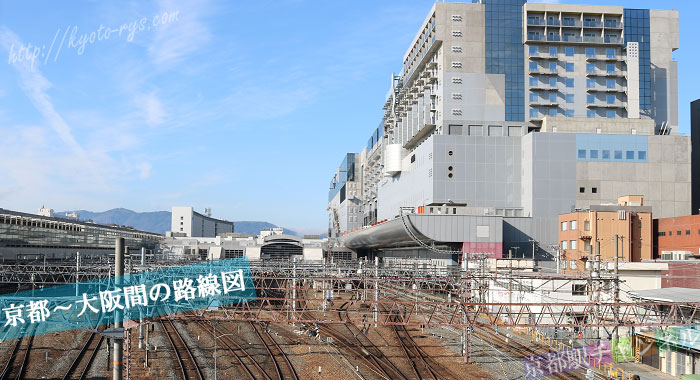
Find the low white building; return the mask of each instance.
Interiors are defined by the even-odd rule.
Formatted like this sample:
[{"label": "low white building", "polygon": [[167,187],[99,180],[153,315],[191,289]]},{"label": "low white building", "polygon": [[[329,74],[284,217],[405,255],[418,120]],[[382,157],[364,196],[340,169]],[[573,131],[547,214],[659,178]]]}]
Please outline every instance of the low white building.
[{"label": "low white building", "polygon": [[201,214],[193,210],[193,207],[187,206],[172,206],[171,231],[173,236],[198,237],[215,237],[227,233],[234,233],[234,226],[232,222],[226,220],[216,219],[208,215]]}]

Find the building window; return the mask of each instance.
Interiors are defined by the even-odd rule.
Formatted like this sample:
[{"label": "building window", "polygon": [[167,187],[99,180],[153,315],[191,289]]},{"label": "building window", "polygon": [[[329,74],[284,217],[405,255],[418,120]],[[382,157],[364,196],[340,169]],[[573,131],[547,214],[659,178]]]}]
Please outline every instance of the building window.
[{"label": "building window", "polygon": [[589,73],[595,73],[596,71],[596,65],[593,63],[587,63],[586,66],[586,72]]},{"label": "building window", "polygon": [[607,104],[614,104],[615,102],[615,95],[610,94],[606,96],[606,100]]},{"label": "building window", "polygon": [[549,111],[549,116],[553,117],[556,116],[557,116],[557,108],[551,108]]},{"label": "building window", "polygon": [[566,94],[565,99],[566,99],[566,103],[574,103],[574,94]]},{"label": "building window", "polygon": [[641,160],[646,160],[646,151],[640,151],[636,152],[638,153],[638,159]]},{"label": "building window", "polygon": [[598,159],[598,150],[590,150],[590,158],[593,159]]},{"label": "building window", "polygon": [[564,250],[568,249],[568,241],[562,241],[561,244],[561,248]]},{"label": "building window", "polygon": [[606,82],[606,87],[609,89],[615,89],[616,85],[616,83],[614,79],[607,79]]},{"label": "building window", "polygon": [[[575,296],[581,296],[586,295],[586,285],[584,284],[573,284],[572,287],[572,295]],[[574,269],[573,265],[570,269]],[[576,262],[574,261],[572,260],[572,262]]]},{"label": "building window", "polygon": [[574,117],[574,110],[572,109],[568,109],[566,110],[565,111],[565,116],[568,117]]},{"label": "building window", "polygon": [[602,159],[610,159],[610,151],[608,150],[602,150]]},{"label": "building window", "polygon": [[579,190],[580,193],[585,193],[585,187],[580,187]]},{"label": "building window", "polygon": [[596,54],[595,53],[595,48],[586,48],[585,51],[586,57],[593,58],[594,58]]},{"label": "building window", "polygon": [[566,269],[567,267],[567,262],[566,260],[562,260],[560,263],[561,270],[562,269]]},{"label": "building window", "polygon": [[690,235],[690,230],[686,230],[686,235]]},{"label": "building window", "polygon": [[576,250],[577,248],[577,240],[571,240],[570,243],[570,249],[572,250]]},{"label": "building window", "polygon": [[553,103],[556,103],[557,101],[557,94],[554,92],[553,92],[549,94],[549,101]]},{"label": "building window", "polygon": [[529,81],[530,86],[536,86],[540,83],[539,82],[538,78],[534,77],[531,77]]},{"label": "building window", "polygon": [[538,56],[539,52],[538,51],[538,46],[530,46],[529,49],[529,55],[532,56]]},{"label": "building window", "polygon": [[596,112],[593,110],[587,110],[587,117],[590,118],[595,118],[596,116]]},{"label": "building window", "polygon": [[570,269],[577,269],[577,261],[573,260],[570,260]]},{"label": "building window", "polygon": [[607,110],[606,114],[607,118],[616,118],[616,111],[614,110]]},{"label": "building window", "polygon": [[532,72],[537,72],[538,70],[538,66],[537,62],[530,62],[529,65],[529,70]]},{"label": "building window", "polygon": [[530,97],[530,102],[537,102],[539,98],[539,96],[538,94],[533,92],[534,93],[530,93],[529,99]]},{"label": "building window", "polygon": [[573,88],[574,86],[574,78],[565,78],[565,86],[569,88]]},{"label": "building window", "polygon": [[626,159],[631,160],[635,159],[634,158],[634,151],[626,151]]},{"label": "building window", "polygon": [[587,79],[586,82],[587,88],[590,89],[595,88],[596,84],[596,83],[595,79]]},{"label": "building window", "polygon": [[681,231],[679,229],[677,232],[677,236],[680,236],[681,235]]},{"label": "building window", "polygon": [[538,109],[532,108],[530,110],[530,117],[533,118],[537,118],[539,115]]},{"label": "building window", "polygon": [[590,221],[586,220],[584,222],[584,231],[590,231]]},{"label": "building window", "polygon": [[596,187],[592,187],[591,192],[595,194],[596,192],[597,194],[597,189]]},{"label": "building window", "polygon": [[574,220],[570,222],[571,230],[573,230],[577,229],[577,222],[578,221]]},{"label": "building window", "polygon": [[556,87],[557,85],[557,79],[556,77],[553,77],[549,78],[549,86],[552,87]]},{"label": "building window", "polygon": [[578,158],[583,159],[587,158],[586,157],[586,150],[584,149],[579,149],[578,152]]},{"label": "building window", "polygon": [[566,222],[561,222],[561,231],[567,231],[568,229],[568,223]]},{"label": "building window", "polygon": [[557,63],[555,62],[550,62],[549,65],[549,70],[552,72],[557,72],[558,70]]},{"label": "building window", "polygon": [[619,160],[623,159],[622,158],[622,151],[620,150],[615,150],[614,153],[614,159]]},{"label": "building window", "polygon": [[574,48],[572,47],[565,47],[565,55],[570,57],[574,56]]},{"label": "building window", "polygon": [[614,58],[616,57],[616,53],[615,49],[611,48],[607,48],[606,50],[606,54],[607,58]]},{"label": "building window", "polygon": [[591,94],[588,94],[587,97],[587,102],[588,104],[592,104],[595,103],[595,95]]},{"label": "building window", "polygon": [[565,65],[566,72],[573,72],[574,70],[574,63],[570,62],[567,62]]},{"label": "building window", "polygon": [[615,64],[608,64],[607,63],[606,68],[607,73],[614,73],[615,71]]},{"label": "building window", "polygon": [[550,46],[549,51],[550,56],[557,56],[557,47],[555,46]]}]

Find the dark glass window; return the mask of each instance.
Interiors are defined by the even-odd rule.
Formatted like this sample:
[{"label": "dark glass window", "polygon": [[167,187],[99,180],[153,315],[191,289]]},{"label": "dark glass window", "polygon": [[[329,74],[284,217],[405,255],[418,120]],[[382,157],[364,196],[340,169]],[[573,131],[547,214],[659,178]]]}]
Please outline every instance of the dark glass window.
[{"label": "dark glass window", "polygon": [[605,159],[610,159],[610,151],[608,150],[603,150],[602,153],[602,158]]},{"label": "dark glass window", "polygon": [[580,193],[585,193],[585,187],[580,187],[579,190]]},{"label": "dark glass window", "polygon": [[565,55],[568,56],[574,56],[574,48],[572,47],[565,47]]},{"label": "dark glass window", "polygon": [[597,194],[597,189],[596,187],[592,187],[591,192],[595,194],[596,192]]},{"label": "dark glass window", "polygon": [[569,88],[575,87],[574,86],[574,78],[566,78],[565,81],[565,86]]},{"label": "dark glass window", "polygon": [[573,72],[574,70],[574,63],[570,62],[567,62],[565,66],[566,70],[566,72]]},{"label": "dark glass window", "polygon": [[599,158],[598,157],[598,150],[590,150],[590,158],[595,159]]},{"label": "dark glass window", "polygon": [[646,151],[638,151],[638,157],[636,157],[640,160],[646,160]]},{"label": "dark glass window", "polygon": [[623,151],[618,150],[614,151],[614,159],[622,159],[622,152]]},{"label": "dark glass window", "polygon": [[578,152],[578,158],[586,158],[586,150],[584,149],[579,149]]},{"label": "dark glass window", "polygon": [[634,151],[626,151],[626,159],[630,160],[634,159]]},{"label": "dark glass window", "polygon": [[625,21],[624,28],[625,43],[630,42],[639,42],[639,75],[640,109],[647,112],[651,110],[651,76],[650,53],[650,42],[649,13],[649,9],[624,9],[623,17]]}]

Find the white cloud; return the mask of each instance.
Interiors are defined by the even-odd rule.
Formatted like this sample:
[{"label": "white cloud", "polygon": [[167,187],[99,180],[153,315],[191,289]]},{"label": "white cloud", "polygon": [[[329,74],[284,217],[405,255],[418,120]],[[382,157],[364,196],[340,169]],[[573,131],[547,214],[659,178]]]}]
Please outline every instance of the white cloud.
[{"label": "white cloud", "polygon": [[204,1],[175,3],[171,0],[162,0],[158,1],[159,8],[157,14],[176,14],[177,18],[164,25],[157,26],[152,43],[147,49],[154,64],[161,66],[169,66],[180,61],[196,51],[210,40],[211,34],[201,19],[207,6]]},{"label": "white cloud", "polygon": [[150,163],[145,162],[139,165],[139,178],[143,180],[150,178],[152,166]]},{"label": "white cloud", "polygon": [[163,104],[155,93],[156,92],[151,92],[151,93],[137,97],[138,106],[143,110],[146,122],[151,126],[155,126],[161,124],[165,121],[166,117],[166,113]]}]

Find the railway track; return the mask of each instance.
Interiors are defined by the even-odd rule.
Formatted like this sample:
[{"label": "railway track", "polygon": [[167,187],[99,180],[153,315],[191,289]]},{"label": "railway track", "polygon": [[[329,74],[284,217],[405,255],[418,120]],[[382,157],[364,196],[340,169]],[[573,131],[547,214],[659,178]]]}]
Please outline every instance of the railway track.
[{"label": "railway track", "polygon": [[[459,380],[460,377],[448,369],[436,362],[433,358],[426,354],[422,348],[417,344],[409,332],[405,325],[393,325],[392,327],[397,339],[401,344],[405,359],[409,362],[417,379],[431,379],[435,380],[444,379],[454,379]],[[389,318],[396,322],[396,315],[390,315]]]},{"label": "railway track", "polygon": [[203,380],[204,378],[201,370],[190,349],[185,342],[172,320],[161,318],[160,321],[161,326],[164,332],[172,346],[180,368],[183,379],[188,380]]},{"label": "railway track", "polygon": [[[263,344],[271,359],[275,366],[277,375],[280,380],[290,379],[299,380],[298,374],[297,373],[286,354],[272,336],[267,329],[262,328],[263,333],[260,333],[254,322],[249,322],[250,325],[259,339]],[[279,365],[279,360],[283,361],[284,365]]]},{"label": "railway track", "polygon": [[[17,341],[14,346],[10,356],[0,375],[0,380],[5,380],[14,379],[18,380],[23,378],[27,368],[29,360],[29,353],[33,344],[34,336],[33,334],[36,329],[35,327],[30,335],[22,338],[17,338]],[[25,345],[24,349],[22,349],[21,345]]]},{"label": "railway track", "polygon": [[[103,334],[98,337],[96,332],[92,332],[85,344],[74,361],[73,361],[68,370],[62,379],[64,380],[77,379],[81,380],[85,379],[98,352],[104,340]],[[85,357],[89,352],[89,356]]]},{"label": "railway track", "polygon": [[[484,341],[495,346],[497,346],[506,351],[517,358],[523,358],[535,355],[539,355],[548,352],[546,349],[538,351],[513,339],[506,342],[505,338],[493,329],[486,329],[489,330],[485,332],[475,328],[472,332]],[[582,378],[574,373],[568,372],[570,373],[562,373],[551,375],[552,377],[563,380],[579,380]]]},{"label": "railway track", "polygon": [[252,380],[260,379],[273,380],[256,360],[242,347],[234,340],[230,338],[231,332],[222,326],[216,328],[221,331],[220,337],[215,337],[213,327],[201,321],[196,321],[197,324],[223,344],[222,346],[232,354],[241,367],[244,373]]}]

